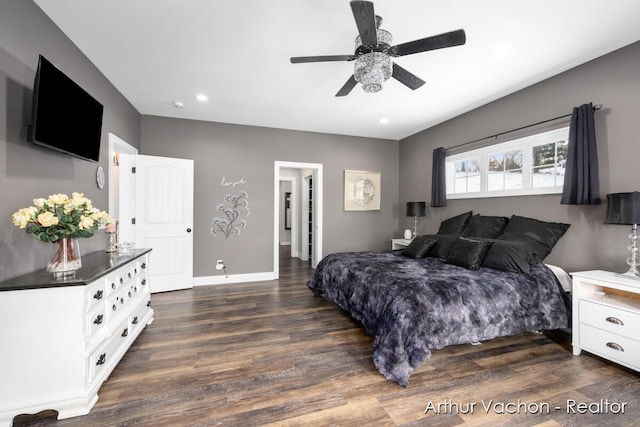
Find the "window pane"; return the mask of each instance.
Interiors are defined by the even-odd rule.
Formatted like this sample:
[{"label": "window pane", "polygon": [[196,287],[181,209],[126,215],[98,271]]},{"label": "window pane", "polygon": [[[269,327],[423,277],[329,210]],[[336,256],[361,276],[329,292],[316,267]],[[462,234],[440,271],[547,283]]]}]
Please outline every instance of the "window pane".
[{"label": "window pane", "polygon": [[504,170],[504,155],[503,153],[499,153],[497,154],[490,154],[487,158],[488,170],[489,172],[502,171]]},{"label": "window pane", "polygon": [[504,189],[504,172],[489,172],[487,178],[487,186],[488,191],[496,191]]},{"label": "window pane", "polygon": [[476,174],[480,172],[479,161],[477,160],[470,160],[466,161],[466,169],[469,174]]},{"label": "window pane", "polygon": [[522,168],[522,149],[517,151],[513,151],[505,153],[505,170],[509,170],[520,169]]},{"label": "window pane", "polygon": [[532,187],[543,187],[552,186],[556,185],[556,170],[554,165],[550,166],[551,167],[546,166],[538,167],[533,169],[532,180]]},{"label": "window pane", "polygon": [[505,189],[517,189],[522,188],[522,182],[523,180],[522,175],[522,171],[510,171],[505,173]]},{"label": "window pane", "polygon": [[565,140],[561,141],[556,142],[557,151],[557,162],[560,163],[560,162],[564,163],[567,160],[568,142]]},{"label": "window pane", "polygon": [[470,175],[468,179],[467,186],[468,184],[467,191],[470,192],[477,192],[481,191],[481,179],[480,174],[476,174],[474,175]]},{"label": "window pane", "polygon": [[555,156],[556,156],[555,149],[556,144],[553,143],[546,144],[533,147],[533,163],[534,167],[546,165],[553,165],[556,163]]},{"label": "window pane", "polygon": [[455,181],[455,193],[464,193],[467,191],[466,187],[467,181],[466,177],[464,178],[456,178]]}]

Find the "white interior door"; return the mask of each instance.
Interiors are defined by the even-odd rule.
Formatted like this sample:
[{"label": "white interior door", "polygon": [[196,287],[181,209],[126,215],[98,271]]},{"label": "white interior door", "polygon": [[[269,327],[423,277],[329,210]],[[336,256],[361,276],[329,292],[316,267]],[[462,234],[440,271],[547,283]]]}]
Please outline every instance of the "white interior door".
[{"label": "white interior door", "polygon": [[139,248],[153,248],[150,255],[149,278],[152,292],[161,292],[189,288],[193,287],[193,168],[194,164],[193,160],[141,155],[135,155],[135,226],[135,245]]}]

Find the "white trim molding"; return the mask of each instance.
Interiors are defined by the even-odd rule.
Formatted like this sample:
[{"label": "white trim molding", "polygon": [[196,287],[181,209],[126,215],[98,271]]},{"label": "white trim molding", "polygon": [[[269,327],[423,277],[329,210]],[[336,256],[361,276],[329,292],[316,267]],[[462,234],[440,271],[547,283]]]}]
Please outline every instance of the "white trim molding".
[{"label": "white trim molding", "polygon": [[193,282],[193,287],[202,286],[215,285],[239,283],[251,282],[268,281],[277,279],[277,275],[273,272],[262,272],[260,273],[234,274],[230,275],[208,276],[194,277]]}]

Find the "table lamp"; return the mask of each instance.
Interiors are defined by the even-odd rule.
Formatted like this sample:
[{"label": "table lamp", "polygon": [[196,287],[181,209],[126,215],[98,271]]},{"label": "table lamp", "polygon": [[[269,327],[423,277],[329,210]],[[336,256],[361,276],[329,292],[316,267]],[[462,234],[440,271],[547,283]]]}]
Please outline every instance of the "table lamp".
[{"label": "table lamp", "polygon": [[629,234],[629,239],[631,243],[628,247],[630,254],[626,261],[630,268],[624,275],[638,279],[640,279],[640,275],[638,269],[638,224],[640,224],[640,192],[634,192],[607,194],[607,200],[608,204],[605,224],[609,224],[632,225],[631,234]]},{"label": "table lamp", "polygon": [[417,202],[407,202],[406,212],[406,216],[411,217],[409,216],[414,216],[414,222],[413,237],[415,238],[417,235],[417,216],[426,216],[426,202],[422,201]]}]

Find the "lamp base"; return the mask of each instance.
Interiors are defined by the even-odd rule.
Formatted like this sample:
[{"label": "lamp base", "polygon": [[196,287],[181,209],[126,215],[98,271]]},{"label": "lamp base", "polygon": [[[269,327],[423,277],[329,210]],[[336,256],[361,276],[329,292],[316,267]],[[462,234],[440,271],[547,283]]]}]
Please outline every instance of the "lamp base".
[{"label": "lamp base", "polygon": [[618,277],[632,279],[640,281],[640,272],[636,269],[630,269],[630,270],[624,273],[619,273],[614,276]]}]

